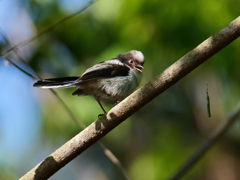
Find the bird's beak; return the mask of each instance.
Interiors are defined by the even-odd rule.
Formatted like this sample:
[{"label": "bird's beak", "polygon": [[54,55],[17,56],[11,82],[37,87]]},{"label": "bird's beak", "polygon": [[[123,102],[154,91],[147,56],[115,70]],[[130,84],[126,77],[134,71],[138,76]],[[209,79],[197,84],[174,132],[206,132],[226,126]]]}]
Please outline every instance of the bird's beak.
[{"label": "bird's beak", "polygon": [[132,67],[135,67],[133,68],[142,73],[142,69],[145,68],[141,65],[136,65]]}]

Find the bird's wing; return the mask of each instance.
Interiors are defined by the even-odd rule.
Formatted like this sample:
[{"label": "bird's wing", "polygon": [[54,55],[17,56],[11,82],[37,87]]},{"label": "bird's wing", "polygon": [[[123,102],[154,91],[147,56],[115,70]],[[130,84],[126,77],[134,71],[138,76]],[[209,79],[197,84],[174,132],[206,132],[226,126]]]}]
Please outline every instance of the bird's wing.
[{"label": "bird's wing", "polygon": [[98,78],[110,78],[118,76],[127,76],[129,73],[129,67],[125,65],[119,61],[115,61],[114,59],[112,60],[108,60],[97,64],[91,67],[85,71],[81,77],[76,80],[76,83],[80,83]]}]

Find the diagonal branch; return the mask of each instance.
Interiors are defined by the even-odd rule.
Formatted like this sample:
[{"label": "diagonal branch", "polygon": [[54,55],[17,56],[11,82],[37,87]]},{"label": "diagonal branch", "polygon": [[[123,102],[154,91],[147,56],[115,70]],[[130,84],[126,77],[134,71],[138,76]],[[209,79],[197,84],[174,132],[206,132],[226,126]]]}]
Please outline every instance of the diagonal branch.
[{"label": "diagonal branch", "polygon": [[110,110],[106,116],[102,116],[101,118],[94,122],[58,149],[21,178],[21,180],[30,180],[47,179],[73,159],[93,144],[134,113],[142,107],[167,89],[189,73],[216,53],[240,36],[240,17],[234,20],[234,21],[224,28],[206,40],[194,49],[181,58],[153,80],[143,86]]}]

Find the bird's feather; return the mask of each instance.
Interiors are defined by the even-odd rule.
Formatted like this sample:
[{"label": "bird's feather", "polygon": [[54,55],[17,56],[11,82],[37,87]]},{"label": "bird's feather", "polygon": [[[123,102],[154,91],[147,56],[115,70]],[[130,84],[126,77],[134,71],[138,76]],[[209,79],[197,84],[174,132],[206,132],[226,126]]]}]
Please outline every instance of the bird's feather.
[{"label": "bird's feather", "polygon": [[122,64],[121,65],[116,63],[109,63],[108,61],[112,61],[114,62],[114,60],[109,60],[97,64],[90,68],[86,70],[84,74],[78,79],[77,78],[76,83],[80,83],[84,82],[98,78],[113,78],[117,76],[125,76],[129,75],[129,67]]}]

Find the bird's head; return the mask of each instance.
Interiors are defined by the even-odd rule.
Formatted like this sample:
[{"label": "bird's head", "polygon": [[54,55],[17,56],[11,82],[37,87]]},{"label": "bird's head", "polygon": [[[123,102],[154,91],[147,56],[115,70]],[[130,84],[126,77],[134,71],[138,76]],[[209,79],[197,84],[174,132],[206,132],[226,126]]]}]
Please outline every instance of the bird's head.
[{"label": "bird's head", "polygon": [[144,60],[144,56],[141,51],[133,50],[123,54],[119,54],[116,58],[120,60],[120,61],[141,73],[143,68]]}]

